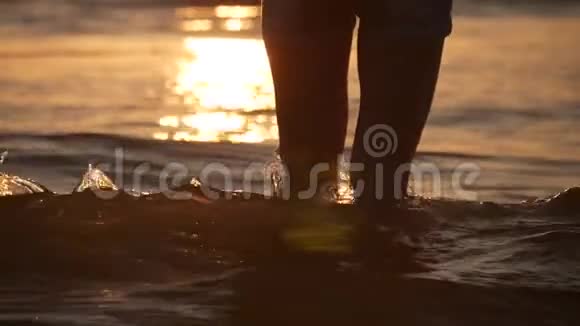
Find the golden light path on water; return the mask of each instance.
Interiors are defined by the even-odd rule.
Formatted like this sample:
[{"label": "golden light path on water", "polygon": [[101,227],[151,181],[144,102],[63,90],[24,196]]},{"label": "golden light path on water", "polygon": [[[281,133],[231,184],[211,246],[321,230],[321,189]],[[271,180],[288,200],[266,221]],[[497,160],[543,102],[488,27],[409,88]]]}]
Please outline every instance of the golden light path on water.
[{"label": "golden light path on water", "polygon": [[216,38],[208,38],[198,39],[190,37],[185,40],[184,46],[191,59],[182,60],[178,64],[179,71],[174,92],[183,96],[193,96],[201,107],[211,109],[223,109],[252,111],[272,108],[274,103],[273,88],[271,76],[263,41],[254,39]]},{"label": "golden light path on water", "polygon": [[[260,143],[277,140],[278,132],[274,111],[275,102],[274,89],[267,56],[263,42],[260,38],[237,37],[237,32],[245,31],[255,27],[259,12],[259,7],[219,6],[209,13],[206,8],[200,11],[193,8],[183,9],[176,14],[182,19],[181,28],[185,31],[203,32],[206,34],[187,36],[183,42],[184,56],[176,61],[177,72],[170,91],[181,99],[188,112],[180,115],[173,114],[164,116],[159,119],[159,125],[163,131],[154,133],[153,138],[160,140],[249,143]],[[217,29],[216,34],[208,33]]]}]

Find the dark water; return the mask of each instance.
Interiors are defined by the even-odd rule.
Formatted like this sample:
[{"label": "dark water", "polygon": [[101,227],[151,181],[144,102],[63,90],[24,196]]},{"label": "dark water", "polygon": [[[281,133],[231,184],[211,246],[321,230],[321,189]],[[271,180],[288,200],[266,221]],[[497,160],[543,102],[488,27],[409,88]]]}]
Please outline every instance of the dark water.
[{"label": "dark water", "polygon": [[[577,325],[580,296],[580,192],[580,156],[577,133],[580,107],[579,14],[573,1],[554,2],[458,1],[454,35],[448,41],[435,105],[417,160],[420,167],[435,168],[436,174],[413,180],[415,197],[404,206],[371,220],[351,205],[307,206],[260,198],[213,199],[191,186],[170,199],[156,192],[188,181],[216,164],[230,179],[209,175],[204,184],[229,190],[244,189],[247,171],[257,178],[248,185],[253,192],[267,192],[268,174],[278,140],[269,70],[260,36],[258,7],[195,7],[180,1],[2,1],[0,5],[0,152],[8,151],[0,170],[0,325],[448,325]],[[479,177],[458,187],[452,180],[459,165],[477,166]],[[350,79],[351,118],[357,117],[359,97],[357,70],[353,60]],[[76,188],[96,187],[126,190],[112,197],[108,191],[71,192]],[[85,175],[89,164],[108,175],[96,173]],[[354,127],[351,122],[347,143],[351,143]]]},{"label": "dark water", "polygon": [[27,321],[51,324],[93,325],[290,324],[326,324],[353,325],[362,322],[379,325],[390,323],[409,325],[461,325],[467,322],[484,325],[491,322],[527,325],[574,325],[577,321],[577,303],[580,296],[580,249],[580,188],[571,189],[552,198],[519,204],[501,204],[413,198],[403,207],[387,212],[377,220],[370,220],[350,205],[300,205],[272,199],[229,199],[208,200],[198,186],[181,189],[181,194],[189,194],[186,200],[172,200],[160,194],[138,195],[100,190],[115,187],[100,171],[92,170],[79,185],[78,192],[68,195],[54,195],[36,185],[2,174],[0,180],[7,190],[38,193],[0,198],[3,235],[0,240],[0,255],[3,265],[0,287],[0,320],[20,325]]}]

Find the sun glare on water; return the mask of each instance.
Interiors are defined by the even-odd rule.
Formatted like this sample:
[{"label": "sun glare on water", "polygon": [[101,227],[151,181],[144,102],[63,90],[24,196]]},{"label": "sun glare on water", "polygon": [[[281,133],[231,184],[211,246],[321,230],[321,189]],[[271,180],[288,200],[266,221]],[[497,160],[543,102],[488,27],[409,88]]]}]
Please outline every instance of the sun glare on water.
[{"label": "sun glare on water", "polygon": [[[275,101],[273,84],[268,60],[264,44],[257,34],[254,38],[238,37],[237,33],[255,26],[259,11],[259,7],[221,6],[215,8],[210,18],[190,9],[178,13],[178,17],[187,17],[188,23],[181,28],[187,31],[195,30],[206,34],[200,35],[189,35],[183,39],[183,56],[176,61],[177,72],[170,92],[177,96],[186,107],[188,112],[182,115],[169,115],[159,118],[159,125],[163,131],[154,133],[153,138],[161,140],[190,141],[260,143],[276,140],[278,131],[274,111]],[[206,33],[214,28],[220,28],[215,36]],[[223,35],[224,31],[230,34]]]},{"label": "sun glare on water", "polygon": [[262,40],[253,39],[197,38],[189,37],[184,42],[184,46],[190,58],[177,62],[179,71],[174,92],[189,99],[205,109],[222,109],[252,111],[274,108],[274,93],[268,61]]}]

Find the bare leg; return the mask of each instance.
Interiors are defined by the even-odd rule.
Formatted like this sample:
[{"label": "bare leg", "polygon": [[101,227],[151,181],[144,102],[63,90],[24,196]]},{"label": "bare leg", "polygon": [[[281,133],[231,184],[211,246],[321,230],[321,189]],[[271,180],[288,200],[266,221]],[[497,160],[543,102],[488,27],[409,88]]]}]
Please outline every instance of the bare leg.
[{"label": "bare leg", "polygon": [[[444,2],[433,1],[413,0],[419,4],[423,1],[424,6],[417,5],[415,9],[409,2],[392,5],[393,1],[377,1],[363,8],[361,15],[361,25],[359,37],[359,68],[361,83],[361,106],[353,150],[352,163],[364,163],[365,172],[353,174],[353,184],[364,184],[364,190],[360,196],[359,201],[362,205],[373,209],[393,205],[407,194],[409,174],[405,172],[414,156],[424,127],[429,114],[438,77],[444,41],[450,27],[450,0],[447,7],[443,6]],[[395,133],[388,135],[388,140],[393,146],[393,152],[381,154],[370,141],[370,131],[384,129],[388,126]],[[380,19],[386,10],[393,21],[386,22]],[[421,30],[429,19],[433,20],[433,26]],[[426,12],[434,17],[414,16],[415,12],[422,14]],[[409,14],[409,19],[403,23],[396,20]],[[430,5],[435,6],[432,13],[424,9]],[[403,6],[406,11],[397,12],[397,6]],[[382,2],[388,5],[375,5]]]},{"label": "bare leg", "polygon": [[290,173],[290,185],[293,196],[298,192],[307,189],[310,183],[309,176],[312,167],[320,163],[328,164],[331,168],[322,178],[336,178],[336,160],[339,154],[343,152],[346,132],[348,112],[347,79],[348,67],[355,16],[347,1],[317,0],[265,0],[263,7],[263,33],[270,62],[276,91],[276,106],[280,138],[280,154]]}]

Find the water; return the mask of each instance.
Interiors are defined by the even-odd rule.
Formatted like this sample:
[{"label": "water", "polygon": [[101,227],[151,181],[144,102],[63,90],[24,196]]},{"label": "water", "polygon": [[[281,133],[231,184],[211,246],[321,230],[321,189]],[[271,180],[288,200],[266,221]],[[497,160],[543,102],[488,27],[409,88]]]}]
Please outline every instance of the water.
[{"label": "water", "polygon": [[[0,3],[0,113],[0,151],[3,163],[0,167],[0,200],[2,277],[0,281],[0,321],[9,325],[47,324],[64,325],[366,324],[453,325],[476,324],[575,325],[579,295],[580,194],[575,186],[580,184],[580,155],[576,132],[580,117],[580,66],[576,33],[580,26],[577,5],[571,3],[508,6],[504,3],[459,2],[454,33],[447,44],[435,106],[421,146],[418,162],[441,172],[441,187],[433,180],[416,178],[413,189],[419,195],[403,209],[388,212],[378,227],[348,204],[322,208],[297,206],[260,198],[215,201],[199,190],[206,186],[244,190],[247,172],[255,177],[248,190],[263,193],[270,181],[263,172],[272,166],[277,140],[272,88],[261,38],[257,7],[193,7],[177,2],[163,5],[149,1],[10,1]],[[153,193],[189,182],[191,176],[202,177],[208,166],[228,171],[230,179],[213,174],[186,187],[172,200]],[[461,163],[479,167],[480,177],[458,190],[451,178]],[[359,96],[354,50],[350,81],[351,121],[356,117]],[[351,143],[355,125],[350,123],[347,142]]]}]

